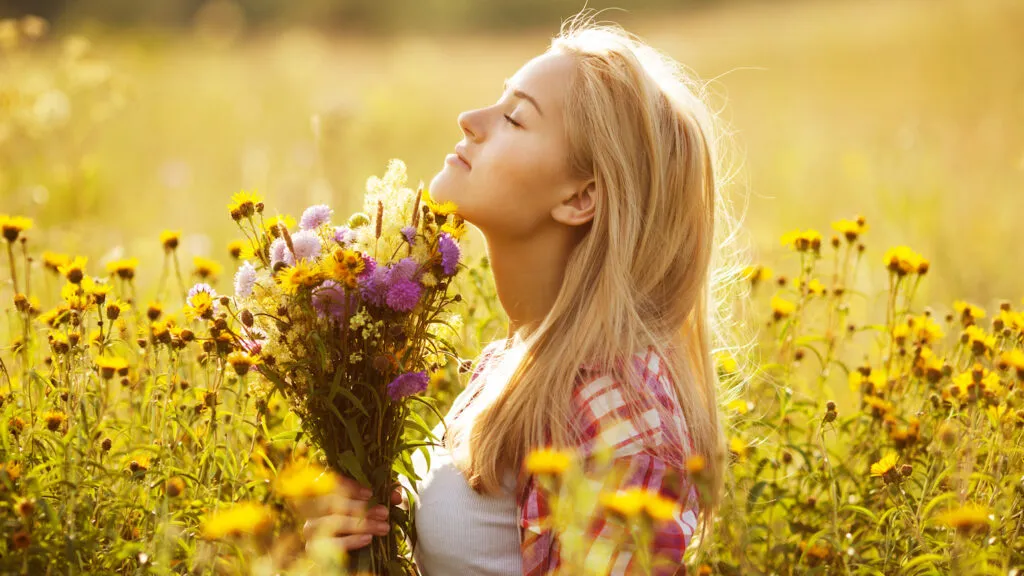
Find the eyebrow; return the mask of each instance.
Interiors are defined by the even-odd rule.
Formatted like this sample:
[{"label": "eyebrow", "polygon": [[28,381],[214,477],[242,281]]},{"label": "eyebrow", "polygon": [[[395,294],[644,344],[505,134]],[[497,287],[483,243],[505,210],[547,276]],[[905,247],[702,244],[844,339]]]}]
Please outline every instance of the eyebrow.
[{"label": "eyebrow", "polygon": [[[530,102],[536,109],[541,116],[543,116],[543,113],[538,103],[533,97],[519,89],[513,90],[513,95],[519,98],[524,99]],[[504,83],[504,88],[507,92],[509,85],[509,80],[511,79],[506,79]]]}]

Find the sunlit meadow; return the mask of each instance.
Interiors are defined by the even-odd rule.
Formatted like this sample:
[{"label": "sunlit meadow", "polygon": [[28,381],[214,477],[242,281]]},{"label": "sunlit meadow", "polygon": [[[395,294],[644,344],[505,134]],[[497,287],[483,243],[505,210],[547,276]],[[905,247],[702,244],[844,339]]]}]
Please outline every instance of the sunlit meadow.
[{"label": "sunlit meadow", "polygon": [[[459,136],[454,115],[497,98],[502,79],[541,49],[552,30],[495,38],[332,38],[297,29],[247,40],[201,25],[190,38],[49,30],[45,22],[29,19],[0,23],[0,455],[0,573],[268,573],[324,569],[339,560],[323,549],[304,554],[293,503],[334,487],[285,402],[233,351],[210,335],[217,322],[190,314],[185,293],[197,281],[231,294],[231,277],[246,255],[226,210],[233,192],[255,189],[286,213],[323,201],[344,214],[361,208],[365,180],[400,156],[414,178],[428,180]],[[736,311],[743,348],[716,353],[726,393],[731,474],[713,539],[687,559],[696,574],[1008,574],[1024,563],[1022,434],[1024,430],[1024,314],[1020,217],[1024,212],[1024,65],[1024,10],[1018,2],[905,1],[796,3],[709,9],[653,21],[623,22],[715,83],[744,160],[741,179],[749,194],[745,225],[754,246],[740,282],[750,295]],[[664,516],[667,504],[646,493],[602,493],[601,482],[581,482],[571,454],[536,454],[529,463],[556,495],[554,521],[565,534],[566,574],[587,573],[574,512],[601,505],[622,520],[622,538],[643,545],[647,527]],[[478,239],[467,235],[468,269],[459,279],[458,355],[469,360],[506,326]],[[428,393],[446,407],[465,381],[467,364],[451,363],[431,375]],[[704,462],[688,461],[690,478],[699,483]]]}]

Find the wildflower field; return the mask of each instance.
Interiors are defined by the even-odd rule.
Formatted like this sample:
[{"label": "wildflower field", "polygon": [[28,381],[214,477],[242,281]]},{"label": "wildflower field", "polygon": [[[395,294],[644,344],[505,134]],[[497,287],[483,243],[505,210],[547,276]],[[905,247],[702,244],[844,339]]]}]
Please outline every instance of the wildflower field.
[{"label": "wildflower field", "polygon": [[[541,35],[487,39],[334,39],[295,30],[241,44],[215,38],[71,33],[25,18],[0,21],[0,534],[0,574],[228,574],[319,573],[340,567],[330,550],[304,549],[295,503],[336,488],[287,401],[256,369],[267,359],[230,338],[241,322],[230,314],[237,270],[254,257],[250,240],[266,245],[308,205],[331,203],[341,215],[361,209],[365,182],[395,157],[406,159],[412,180],[427,179],[458,136],[455,114],[496,98],[503,77],[545,46]],[[688,569],[695,574],[1015,574],[1024,563],[1024,392],[1024,253],[1016,249],[1024,203],[1024,64],[1006,56],[1024,52],[1024,9],[1012,2],[899,2],[790,3],[773,11],[754,5],[635,23],[637,31],[708,78],[749,63],[767,71],[734,72],[718,81],[729,87],[726,109],[748,162],[750,258],[737,273],[736,340],[749,344],[716,352],[729,440],[728,490],[711,539],[689,554]],[[646,527],[671,511],[667,503],[640,493],[604,493],[580,479],[571,454],[537,453],[528,463],[556,494],[553,517],[565,534],[566,574],[588,574],[575,512],[604,505],[642,551]],[[445,362],[430,373],[426,391],[442,414],[466,380],[469,361],[506,327],[479,241],[470,231],[449,336],[462,362]],[[231,221],[242,201],[273,206],[247,229]],[[699,484],[704,463],[691,458],[687,473]],[[430,428],[438,415],[425,404],[418,416]]]}]

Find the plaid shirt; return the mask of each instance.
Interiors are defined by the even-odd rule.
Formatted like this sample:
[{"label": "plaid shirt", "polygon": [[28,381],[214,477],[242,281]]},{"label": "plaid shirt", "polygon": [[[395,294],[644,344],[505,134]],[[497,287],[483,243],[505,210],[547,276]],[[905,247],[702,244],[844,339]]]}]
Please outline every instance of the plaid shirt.
[{"label": "plaid shirt", "polygon": [[[649,347],[646,353],[633,356],[648,392],[641,406],[628,407],[621,394],[622,384],[592,366],[584,365],[573,396],[581,436],[577,448],[585,458],[601,445],[613,448],[613,463],[626,471],[615,486],[604,485],[602,490],[635,487],[653,490],[679,503],[679,510],[672,520],[655,525],[653,551],[658,575],[685,575],[683,555],[697,526],[698,500],[696,487],[690,482],[673,481],[673,477],[685,479],[684,460],[693,446],[685,426],[685,419],[660,358]],[[550,512],[546,496],[532,476],[526,476],[517,497],[520,525],[523,576],[538,576],[552,573],[561,563],[558,535],[545,525]],[[611,521],[599,506],[591,512],[588,524],[588,551],[584,561],[589,573],[618,575],[640,573],[641,569],[630,550],[630,539],[619,522]],[[484,358],[488,357],[489,347],[480,354]]]}]

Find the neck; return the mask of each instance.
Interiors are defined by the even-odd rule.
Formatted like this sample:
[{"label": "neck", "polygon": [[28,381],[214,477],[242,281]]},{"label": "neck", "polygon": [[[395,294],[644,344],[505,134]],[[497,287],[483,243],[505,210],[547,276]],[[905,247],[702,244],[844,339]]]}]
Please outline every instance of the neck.
[{"label": "neck", "polygon": [[539,326],[552,307],[561,287],[568,258],[575,244],[572,235],[567,231],[552,229],[546,234],[536,234],[527,239],[487,238],[487,251],[494,277],[498,297],[509,319],[508,334],[510,338],[517,333],[524,338]]}]

